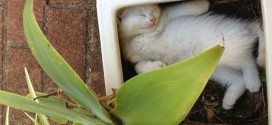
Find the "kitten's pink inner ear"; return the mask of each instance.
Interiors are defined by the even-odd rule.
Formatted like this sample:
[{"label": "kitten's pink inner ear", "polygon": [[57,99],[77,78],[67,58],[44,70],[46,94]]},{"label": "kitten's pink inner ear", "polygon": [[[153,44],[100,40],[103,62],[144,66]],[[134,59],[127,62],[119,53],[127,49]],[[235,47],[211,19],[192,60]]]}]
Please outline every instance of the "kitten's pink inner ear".
[{"label": "kitten's pink inner ear", "polygon": [[153,15],[149,15],[148,17],[151,22],[155,24],[156,22],[156,17]]},{"label": "kitten's pink inner ear", "polygon": [[153,17],[149,20],[154,23],[156,22],[156,18],[153,14]]},{"label": "kitten's pink inner ear", "polygon": [[121,19],[118,15],[117,17],[117,24],[118,26],[121,22]]},{"label": "kitten's pink inner ear", "polygon": [[126,14],[127,10],[126,8],[123,8],[119,10],[117,14],[118,17],[121,18]]}]

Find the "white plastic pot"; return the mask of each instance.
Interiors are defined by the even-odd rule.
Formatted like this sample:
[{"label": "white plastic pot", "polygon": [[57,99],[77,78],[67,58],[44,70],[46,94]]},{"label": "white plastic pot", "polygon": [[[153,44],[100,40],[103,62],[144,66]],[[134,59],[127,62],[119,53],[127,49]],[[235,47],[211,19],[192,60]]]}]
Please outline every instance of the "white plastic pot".
[{"label": "white plastic pot", "polygon": [[[154,3],[161,3],[165,2],[180,1],[178,0],[97,0],[97,8],[100,36],[101,43],[102,55],[104,74],[106,93],[108,95],[112,93],[112,88],[119,88],[123,82],[122,66],[121,65],[120,50],[119,46],[117,29],[116,14],[120,8],[134,5]],[[268,95],[269,121],[269,125],[272,125],[272,85],[272,0],[262,0],[262,9],[264,25],[265,38],[266,42],[266,56],[267,88]]]}]

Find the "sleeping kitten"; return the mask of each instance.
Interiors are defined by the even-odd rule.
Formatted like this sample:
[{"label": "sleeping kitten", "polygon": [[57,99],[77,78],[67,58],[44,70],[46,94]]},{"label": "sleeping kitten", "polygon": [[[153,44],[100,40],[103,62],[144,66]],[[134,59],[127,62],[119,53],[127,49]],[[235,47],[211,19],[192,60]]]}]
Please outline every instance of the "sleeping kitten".
[{"label": "sleeping kitten", "polygon": [[258,21],[243,21],[239,19],[229,18],[225,16],[207,13],[209,6],[209,2],[205,0],[197,0],[195,1],[185,2],[170,8],[168,8],[161,10],[158,5],[146,5],[131,7],[123,10],[119,13],[120,23],[118,24],[121,47],[125,58],[136,64],[135,69],[138,74],[158,69],[166,66],[195,56],[218,44],[222,43],[222,34],[224,37],[225,51],[222,56],[217,67],[212,75],[211,79],[227,87],[228,87],[223,100],[223,109],[231,109],[237,100],[247,89],[251,92],[258,92],[260,88],[261,84],[258,74],[258,71],[255,58],[253,56],[253,47],[259,37],[259,53],[257,61],[260,66],[264,66],[264,55],[263,34]]}]

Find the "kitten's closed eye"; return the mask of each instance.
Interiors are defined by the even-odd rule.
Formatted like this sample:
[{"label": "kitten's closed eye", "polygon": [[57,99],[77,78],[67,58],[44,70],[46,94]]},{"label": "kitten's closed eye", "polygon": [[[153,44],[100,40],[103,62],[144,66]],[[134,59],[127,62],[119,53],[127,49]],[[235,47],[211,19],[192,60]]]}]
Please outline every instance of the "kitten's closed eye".
[{"label": "kitten's closed eye", "polygon": [[138,6],[126,8],[121,9],[118,13],[118,25],[120,33],[124,35],[125,34],[129,36],[131,36],[145,33],[154,31],[156,29],[160,15],[160,9],[158,5],[144,5],[142,6]]},{"label": "kitten's closed eye", "polygon": [[144,14],[138,14],[138,16],[146,17],[146,15]]}]

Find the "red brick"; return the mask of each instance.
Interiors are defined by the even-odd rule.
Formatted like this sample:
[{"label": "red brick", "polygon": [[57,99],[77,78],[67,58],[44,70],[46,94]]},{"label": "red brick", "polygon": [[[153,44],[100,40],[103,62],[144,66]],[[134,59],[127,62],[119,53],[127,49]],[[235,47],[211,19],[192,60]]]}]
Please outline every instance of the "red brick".
[{"label": "red brick", "polygon": [[[41,91],[42,72],[41,69],[31,53],[30,50],[26,49],[10,48],[8,48],[7,55],[7,65],[6,69],[7,75],[7,91],[25,96],[26,95],[28,94],[28,90],[25,77],[24,71],[24,67],[27,67],[29,72],[30,77],[32,81],[34,87],[36,91]],[[32,123],[28,120],[28,118],[21,112],[23,111],[15,110],[11,110],[10,115],[10,121],[12,125],[23,125]]]},{"label": "red brick", "polygon": [[85,50],[86,22],[86,15],[87,15],[85,10],[81,10],[61,9],[52,9],[52,7],[49,11],[48,18],[49,16],[48,23],[48,36],[49,40],[55,48],[64,58],[79,75],[82,79],[84,79],[85,67]]},{"label": "red brick", "polygon": [[50,3],[84,3],[87,1],[85,0],[50,0]]},{"label": "red brick", "polygon": [[6,69],[7,73],[7,89],[8,91],[22,95],[24,95],[28,94],[28,90],[25,77],[24,71],[24,67],[26,67],[27,68],[34,87],[36,90],[37,91],[41,91],[42,71],[39,65],[32,54],[30,50],[26,49],[10,48],[8,48],[7,55],[7,61],[6,65],[7,65]]},{"label": "red brick", "polygon": [[[102,62],[101,49],[100,44],[98,24],[96,12],[94,11],[93,11],[89,26],[91,27],[89,27],[91,34],[91,38],[93,38],[89,41],[90,43],[90,58],[89,56],[90,63],[88,67],[90,67],[88,79],[87,77],[87,84],[93,88],[99,97],[106,95],[105,94],[105,90],[104,79]],[[96,10],[95,8],[94,10]]]},{"label": "red brick", "polygon": [[105,89],[103,73],[102,64],[102,60],[101,53],[92,53],[91,56],[91,61],[90,68],[89,72],[90,72],[87,80],[87,84],[96,92],[99,97],[105,96]]},{"label": "red brick", "polygon": [[34,124],[30,119],[29,121],[29,117],[28,119],[22,110],[21,110],[10,108],[10,112],[9,119],[10,125],[32,125]]},{"label": "red brick", "polygon": [[85,58],[85,50],[86,22],[86,11],[82,10],[59,9],[50,9],[49,13],[48,28],[48,32],[49,40],[56,49],[67,61],[79,75],[82,78],[84,78]]},{"label": "red brick", "polygon": [[44,84],[43,85],[43,92],[48,94],[54,92],[56,92],[58,88],[58,87],[51,79],[47,78],[44,80],[46,80]]},{"label": "red brick", "polygon": [[101,47],[99,34],[98,30],[99,32],[98,24],[97,20],[96,15],[93,17],[91,18],[95,18],[91,23],[95,23],[91,25],[93,27],[90,27],[92,34],[92,40],[90,41],[91,45],[90,47],[91,53],[96,53],[101,51]]},{"label": "red brick", "polygon": [[[23,30],[23,14],[22,16],[24,5],[25,0],[8,0],[8,10],[7,27],[8,25],[7,38],[8,42],[26,43],[26,41]],[[36,2],[34,2],[34,10],[35,16],[40,26],[44,25],[43,24],[43,12],[45,4],[45,0],[36,0]]]}]

